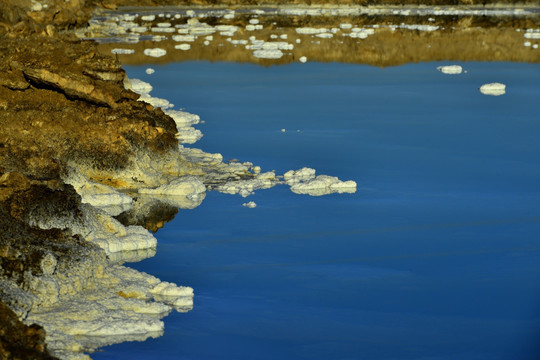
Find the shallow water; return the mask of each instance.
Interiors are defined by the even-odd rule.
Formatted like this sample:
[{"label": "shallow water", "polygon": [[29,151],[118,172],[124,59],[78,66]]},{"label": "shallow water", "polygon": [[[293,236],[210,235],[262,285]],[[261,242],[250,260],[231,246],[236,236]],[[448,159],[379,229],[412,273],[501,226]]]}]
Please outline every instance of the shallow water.
[{"label": "shallow water", "polygon": [[[540,354],[537,344],[540,333],[540,154],[538,110],[540,65],[508,63],[462,63],[466,73],[446,76],[435,69],[442,63],[423,63],[387,68],[331,63],[313,63],[266,67],[231,63],[188,62],[158,66],[152,75],[145,74],[145,67],[126,67],[129,76],[153,83],[153,94],[201,116],[204,138],[193,146],[259,165],[265,170],[275,169],[279,173],[309,165],[319,172],[358,182],[357,193],[316,197],[292,194],[286,186],[260,191],[248,198],[210,192],[199,208],[180,211],[176,218],[155,234],[159,242],[157,256],[131,265],[165,280],[195,288],[194,310],[184,314],[173,313],[165,319],[165,336],[142,343],[120,343],[92,356],[96,359],[534,359]],[[495,81],[507,84],[507,94],[487,97],[477,90],[482,84]],[[241,205],[250,199],[259,205],[252,210]]]}]

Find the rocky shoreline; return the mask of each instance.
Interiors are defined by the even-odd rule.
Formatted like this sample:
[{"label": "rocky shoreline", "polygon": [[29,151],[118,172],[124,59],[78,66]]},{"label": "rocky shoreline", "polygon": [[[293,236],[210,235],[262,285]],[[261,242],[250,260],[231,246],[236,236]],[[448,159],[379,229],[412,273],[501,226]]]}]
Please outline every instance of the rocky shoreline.
[{"label": "rocky shoreline", "polygon": [[[0,5],[0,352],[0,359],[89,358],[85,354],[108,344],[157,336],[163,331],[162,318],[172,311],[188,311],[193,305],[193,289],[165,282],[123,266],[124,262],[155,252],[156,240],[147,229],[156,230],[163,225],[151,215],[156,212],[171,218],[179,207],[189,208],[199,205],[207,189],[245,195],[284,182],[294,191],[319,195],[327,191],[348,192],[354,185],[328,176],[316,176],[313,169],[305,169],[289,172],[282,178],[248,163],[224,162],[221,156],[182,146],[182,133],[194,119],[190,114],[165,110],[139,99],[117,58],[101,54],[94,41],[81,41],[70,30],[86,26],[95,8],[113,9],[123,5],[179,5],[178,1],[137,0],[67,1],[60,0],[34,1],[1,0]],[[181,5],[213,5],[213,0],[195,0]],[[472,0],[443,2],[450,4],[482,4]],[[335,0],[334,4],[364,3]],[[272,4],[313,2],[275,1]],[[173,195],[165,200],[158,198],[164,194]],[[224,1],[225,5],[235,5],[237,1]],[[408,5],[427,2],[405,1]],[[441,4],[439,0],[432,0],[427,4]]]}]

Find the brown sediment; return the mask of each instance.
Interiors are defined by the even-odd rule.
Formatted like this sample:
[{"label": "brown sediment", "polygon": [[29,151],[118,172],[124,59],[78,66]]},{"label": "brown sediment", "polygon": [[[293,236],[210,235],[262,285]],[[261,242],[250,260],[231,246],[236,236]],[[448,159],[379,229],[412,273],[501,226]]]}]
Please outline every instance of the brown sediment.
[{"label": "brown sediment", "polygon": [[[184,51],[174,47],[180,43],[171,39],[171,35],[153,33],[167,38],[156,43],[148,40],[132,43],[101,43],[97,48],[105,54],[117,48],[134,50],[134,54],[117,54],[123,64],[136,65],[150,62],[157,64],[195,60],[245,62],[267,65],[285,64],[297,61],[303,55],[311,61],[365,64],[382,67],[420,62],[437,61],[502,61],[540,63],[539,51],[525,46],[524,29],[540,28],[540,15],[530,16],[453,16],[447,15],[431,16],[336,16],[258,15],[259,24],[263,26],[261,30],[249,31],[245,29],[251,16],[239,13],[232,19],[206,17],[198,18],[201,23],[238,26],[239,30],[232,36],[223,36],[216,32],[212,34],[214,39],[207,47],[203,35],[191,43],[191,49]],[[233,44],[230,40],[248,40],[250,36],[256,36],[257,40],[270,41],[285,41],[295,46],[292,50],[283,50],[284,55],[278,59],[258,58],[243,45]],[[339,29],[331,38],[324,38],[298,33],[295,29],[303,27]],[[374,34],[362,39],[349,37],[350,30],[340,29],[342,23],[375,30]],[[164,56],[153,58],[144,54],[144,49],[158,47],[168,51]],[[408,29],[406,25],[438,27],[436,31]],[[185,23],[186,19],[166,19],[173,25]],[[270,39],[277,35],[287,35],[286,40]],[[164,19],[155,19],[156,24]],[[142,35],[153,35],[149,32]]]},{"label": "brown sediment", "polygon": [[[113,46],[82,41],[62,31],[86,25],[95,6],[111,9],[124,5],[208,5],[315,4],[374,5],[398,4],[449,5],[483,5],[485,1],[471,0],[386,1],[312,0],[293,1],[137,0],[46,0],[47,8],[33,10],[31,0],[0,0],[0,359],[50,359],[44,339],[44,331],[37,325],[24,325],[20,320],[28,309],[27,300],[14,297],[4,285],[10,282],[24,289],[28,278],[38,277],[52,270],[44,264],[49,256],[55,257],[57,271],[77,266],[100,249],[66,229],[42,229],[31,225],[31,218],[62,217],[82,222],[80,197],[71,186],[61,182],[69,166],[83,164],[92,170],[92,180],[116,187],[129,187],[125,181],[109,175],[126,167],[135,159],[135,153],[164,154],[177,147],[175,122],[160,109],[138,101],[138,95],[124,88],[125,73],[119,63],[146,63],[150,59],[140,53],[149,43],[134,44],[136,55],[112,57],[107,55]],[[439,17],[434,24],[448,29],[436,32],[382,31],[364,40],[343,38],[344,43],[337,45],[338,38],[321,40],[317,46],[310,45],[312,38],[303,36],[292,52],[276,63],[296,61],[301,55],[320,61],[344,61],[386,66],[410,62],[441,60],[486,60],[539,62],[538,53],[522,46],[523,36],[514,29],[539,27],[537,19],[511,18],[492,19],[464,17]],[[275,64],[276,60],[258,59],[243,49],[237,48],[223,40],[221,47],[202,47],[186,52],[174,49],[174,43],[161,43],[169,54],[152,62],[160,62],[207,59]],[[263,38],[275,33],[288,35],[289,40],[301,37],[293,29],[299,26],[331,26],[325,18],[270,17]],[[127,223],[142,223],[156,231],[163,224],[154,216],[144,217],[127,213],[123,220]],[[378,24],[380,19],[373,17],[338,18],[338,21],[366,25]],[[177,207],[155,205],[160,219],[174,217]],[[426,19],[406,18],[419,24]],[[537,1],[522,1],[518,3],[537,5]],[[511,0],[500,0],[500,4],[517,3]],[[397,17],[387,21],[400,22],[405,20]],[[234,19],[245,26],[246,19]],[[253,34],[245,32],[242,39]]]}]

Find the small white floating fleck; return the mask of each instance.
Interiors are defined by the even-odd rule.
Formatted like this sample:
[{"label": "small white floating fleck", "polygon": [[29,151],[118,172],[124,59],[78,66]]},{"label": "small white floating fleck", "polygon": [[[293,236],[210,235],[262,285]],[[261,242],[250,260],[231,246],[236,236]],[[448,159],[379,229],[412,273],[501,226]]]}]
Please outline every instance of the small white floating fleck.
[{"label": "small white floating fleck", "polygon": [[296,43],[298,44],[301,43],[301,39],[296,39]]},{"label": "small white floating fleck", "polygon": [[158,22],[157,27],[166,28],[173,26],[170,24],[172,23],[168,23],[164,22],[163,23],[159,23]]},{"label": "small white floating fleck", "polygon": [[485,95],[497,96],[505,94],[506,85],[501,83],[487,83],[489,84],[485,84],[480,87],[480,92]]},{"label": "small white floating fleck", "polygon": [[227,19],[233,19],[235,15],[235,13],[233,12],[229,13],[228,13],[224,15],[224,18]]},{"label": "small white floating fleck", "polygon": [[437,67],[437,70],[445,74],[461,74],[463,70],[461,66],[457,65],[448,65],[446,66],[441,66]]},{"label": "small white floating fleck", "polygon": [[533,44],[535,45],[532,45],[533,50],[534,49],[538,49],[539,45],[537,44]]},{"label": "small white floating fleck", "polygon": [[284,40],[285,40],[289,37],[288,36],[287,34],[284,34],[280,35],[280,38]]},{"label": "small white floating fleck", "polygon": [[146,72],[146,74],[150,75],[156,72],[155,71],[153,68],[147,68],[145,72]]},{"label": "small white floating fleck", "polygon": [[205,40],[204,43],[205,46],[207,46],[211,43],[207,40]]},{"label": "small white floating fleck", "polygon": [[307,62],[307,57],[305,56],[303,56],[299,58],[299,61],[303,63]]},{"label": "small white floating fleck", "polygon": [[352,28],[352,24],[348,23],[342,23],[341,25],[340,23],[340,28],[343,29],[350,29]]},{"label": "small white floating fleck", "polygon": [[213,41],[213,36],[211,35],[209,35],[205,37],[205,40],[212,41]]},{"label": "small white floating fleck", "polygon": [[255,202],[251,201],[250,202],[244,203],[243,202],[242,206],[250,208],[254,208],[258,205]]},{"label": "small white floating fleck", "polygon": [[185,51],[189,50],[191,47],[191,45],[189,44],[178,44],[180,45],[175,45],[175,49],[177,49]]},{"label": "small white floating fleck", "polygon": [[192,10],[187,10],[186,13],[186,15],[190,17],[194,17],[195,16],[195,12]]},{"label": "small white floating fleck", "polygon": [[286,129],[282,128],[284,129],[281,129],[281,132],[286,132]]},{"label": "small white floating fleck", "polygon": [[259,24],[259,20],[257,19],[251,19],[250,18],[249,23],[255,25]]},{"label": "small white floating fleck", "polygon": [[111,50],[112,55],[113,54],[132,54],[136,52],[134,51],[136,50],[132,49],[115,48]]},{"label": "small white floating fleck", "polygon": [[530,47],[531,46],[531,42],[527,41],[522,44],[526,47]]},{"label": "small white floating fleck", "polygon": [[166,55],[166,50],[159,48],[149,48],[144,50],[144,54],[147,56],[156,57],[160,57]]}]

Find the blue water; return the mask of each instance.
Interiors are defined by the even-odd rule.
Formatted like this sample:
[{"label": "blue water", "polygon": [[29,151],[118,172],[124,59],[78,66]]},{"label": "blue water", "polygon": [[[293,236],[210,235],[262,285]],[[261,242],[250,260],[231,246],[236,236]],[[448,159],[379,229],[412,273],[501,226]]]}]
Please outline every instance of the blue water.
[{"label": "blue water", "polygon": [[[316,197],[294,195],[285,186],[260,191],[248,199],[210,192],[201,206],[193,210],[181,210],[176,218],[156,233],[159,243],[156,257],[131,265],[165,280],[195,288],[194,310],[185,314],[173,313],[165,319],[165,336],[145,342],[114,345],[92,356],[97,359],[536,359],[540,358],[540,111],[540,65],[505,63],[464,63],[467,73],[447,76],[435,70],[440,63],[422,63],[384,69],[357,65],[311,63],[264,67],[246,64],[191,62],[154,67],[157,73],[147,76],[143,67],[126,67],[128,75],[154,84],[153,96],[163,97],[206,121],[198,126],[206,136],[194,146],[262,166],[263,170],[276,169],[278,173],[306,166],[359,184],[357,193]],[[495,81],[507,84],[507,94],[497,97],[481,95],[477,87]],[[259,205],[252,210],[240,205],[249,199]]]}]

